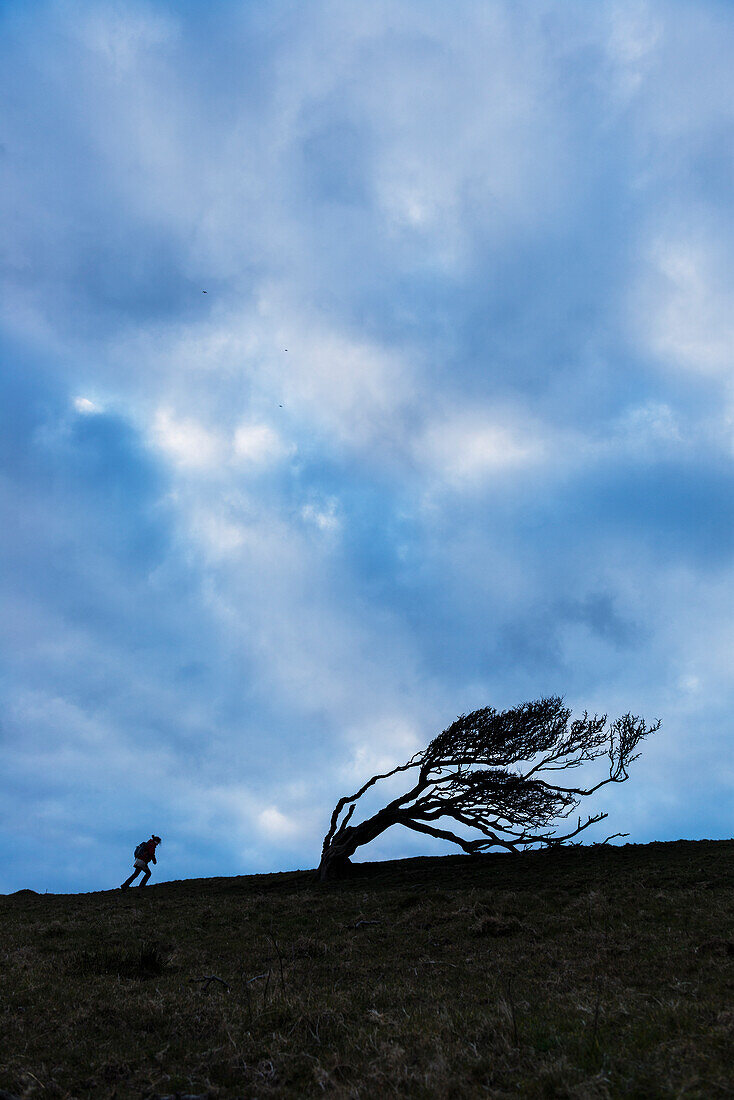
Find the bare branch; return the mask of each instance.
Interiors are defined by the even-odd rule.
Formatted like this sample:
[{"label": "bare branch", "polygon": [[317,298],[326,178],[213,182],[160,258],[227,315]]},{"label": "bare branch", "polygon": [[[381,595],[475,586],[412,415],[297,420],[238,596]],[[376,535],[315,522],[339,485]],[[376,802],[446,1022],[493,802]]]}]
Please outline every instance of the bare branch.
[{"label": "bare branch", "polygon": [[608,844],[612,840],[618,838],[624,838],[629,836],[631,834],[627,833],[618,832],[610,835],[600,842],[597,842],[595,846],[603,846]]},{"label": "bare branch", "polygon": [[[368,789],[379,781],[418,766],[421,761],[423,754],[418,752],[410,761],[385,773],[373,776],[353,795],[343,797],[338,801],[332,814],[330,827],[324,842],[324,848],[328,846],[328,842],[336,832],[338,818],[344,807],[350,803],[355,803]],[[342,822],[342,828],[354,810],[350,809],[344,822]]]},{"label": "bare branch", "polygon": [[467,841],[453,833],[449,831],[438,829],[416,820],[412,819],[407,819],[399,823],[415,831],[427,834],[439,839],[443,839],[451,841],[457,844],[465,851],[470,854],[476,851],[477,847],[476,842]]}]

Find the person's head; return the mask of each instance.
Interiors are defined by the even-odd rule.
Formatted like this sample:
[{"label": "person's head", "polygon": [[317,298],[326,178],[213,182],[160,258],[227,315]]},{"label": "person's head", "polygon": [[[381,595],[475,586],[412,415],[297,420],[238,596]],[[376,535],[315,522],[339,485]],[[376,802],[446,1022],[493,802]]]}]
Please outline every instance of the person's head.
[{"label": "person's head", "polygon": [[159,837],[154,834],[153,834],[151,838],[154,843],[156,846],[160,844],[162,842],[160,837]]}]

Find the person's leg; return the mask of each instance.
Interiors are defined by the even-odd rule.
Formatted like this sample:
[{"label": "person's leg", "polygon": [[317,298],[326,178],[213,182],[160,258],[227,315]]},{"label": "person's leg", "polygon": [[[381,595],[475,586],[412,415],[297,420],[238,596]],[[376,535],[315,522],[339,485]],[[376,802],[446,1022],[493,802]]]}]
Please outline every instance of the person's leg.
[{"label": "person's leg", "polygon": [[146,885],[151,875],[150,869],[146,867],[143,876],[139,885],[144,886]]},{"label": "person's leg", "polygon": [[128,888],[140,872],[140,868],[134,870],[132,875],[121,885],[121,889],[125,889]]}]

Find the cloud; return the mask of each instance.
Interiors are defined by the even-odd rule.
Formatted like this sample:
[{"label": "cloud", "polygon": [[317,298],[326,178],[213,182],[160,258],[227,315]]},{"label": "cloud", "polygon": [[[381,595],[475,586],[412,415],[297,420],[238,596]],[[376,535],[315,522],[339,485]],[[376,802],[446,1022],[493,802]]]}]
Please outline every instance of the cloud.
[{"label": "cloud", "polygon": [[[640,838],[722,834],[732,776],[722,767],[730,709],[732,542],[731,244],[732,18],[725,4],[559,4],[467,3],[459,20],[452,5],[312,3],[305,18],[295,7],[213,5],[203,21],[189,4],[140,2],[125,8],[94,0],[78,11],[53,3],[2,7],[0,86],[5,90],[0,165],[7,213],[0,225],[0,508],[16,519],[0,532],[5,820],[10,831],[0,888],[102,886],[143,828],[164,834],[171,876],[312,864],[334,800],[373,770],[405,758],[463,710],[561,691],[576,705],[662,716],[664,731],[614,805]],[[375,855],[429,850],[397,833],[381,841]]]},{"label": "cloud", "polygon": [[159,409],[155,416],[154,429],[156,443],[174,463],[187,468],[205,470],[215,468],[222,462],[225,450],[223,441],[213,432],[209,430],[192,418],[177,418],[167,409]]},{"label": "cloud", "polygon": [[260,465],[273,463],[288,455],[293,453],[294,448],[289,448],[274,429],[267,424],[259,424],[242,424],[236,429],[233,444],[235,458],[247,464]]},{"label": "cloud", "polygon": [[299,832],[299,823],[281,812],[276,806],[269,806],[260,812],[257,819],[259,828],[266,837],[278,840],[285,839],[291,839]]},{"label": "cloud", "polygon": [[723,255],[720,241],[674,239],[658,241],[651,251],[651,273],[642,287],[640,326],[651,351],[661,363],[717,377],[731,382],[734,362],[734,324],[731,317],[734,304],[728,258]]},{"label": "cloud", "polygon": [[92,401],[87,398],[79,396],[79,397],[74,398],[74,406],[77,411],[82,414],[93,414],[100,410]]},{"label": "cloud", "polygon": [[548,452],[537,426],[529,422],[512,423],[509,417],[486,418],[475,412],[453,414],[428,424],[414,447],[418,460],[437,478],[455,486],[475,486],[487,480],[542,463]]},{"label": "cloud", "polygon": [[321,531],[338,531],[340,524],[338,513],[338,501],[334,498],[329,498],[322,506],[312,503],[305,504],[301,509],[301,516],[307,522],[313,524]]}]

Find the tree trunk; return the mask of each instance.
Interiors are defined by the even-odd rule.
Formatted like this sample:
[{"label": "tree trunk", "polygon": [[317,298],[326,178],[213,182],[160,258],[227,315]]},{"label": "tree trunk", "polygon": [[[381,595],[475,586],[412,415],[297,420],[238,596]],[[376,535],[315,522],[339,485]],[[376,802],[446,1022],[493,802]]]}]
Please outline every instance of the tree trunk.
[{"label": "tree trunk", "polygon": [[347,826],[339,830],[323,852],[318,872],[319,882],[331,881],[344,877],[351,865],[350,858],[359,847],[370,842],[392,825],[398,823],[399,817],[393,807],[388,807],[357,826]]},{"label": "tree trunk", "polygon": [[325,882],[338,880],[344,878],[352,864],[348,856],[344,855],[330,855],[327,851],[322,857],[318,872],[318,877],[320,882]]},{"label": "tree trunk", "polygon": [[361,842],[359,838],[361,826],[355,828],[347,826],[340,829],[323,851],[318,873],[319,881],[323,882],[336,880],[345,876],[351,864],[350,859]]}]

